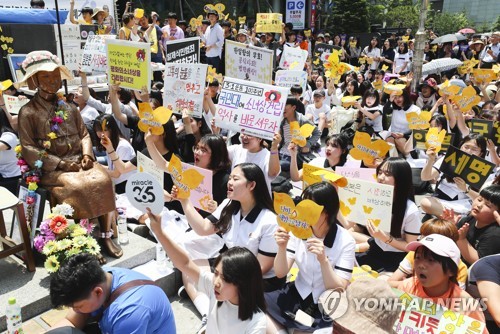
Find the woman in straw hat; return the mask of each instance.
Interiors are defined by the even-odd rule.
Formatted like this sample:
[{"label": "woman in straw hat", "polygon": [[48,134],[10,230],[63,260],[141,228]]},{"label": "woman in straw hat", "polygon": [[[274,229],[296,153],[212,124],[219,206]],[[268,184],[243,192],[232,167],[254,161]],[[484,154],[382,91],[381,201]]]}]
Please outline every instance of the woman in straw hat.
[{"label": "woman in straw hat", "polygon": [[114,244],[111,239],[112,234],[111,221],[115,207],[113,188],[112,182],[106,171],[98,163],[94,164],[94,158],[91,139],[80,115],[73,106],[66,103],[63,97],[57,94],[63,79],[72,79],[72,75],[66,67],[61,65],[58,58],[47,51],[34,51],[29,53],[22,64],[23,78],[16,86],[21,86],[28,81],[38,88],[32,100],[21,109],[19,115],[19,135],[22,148],[22,157],[40,178],[39,184],[51,192],[51,202],[56,203],[65,202],[74,208],[73,218],[77,219],[86,218],[99,218],[102,235],[101,244],[111,256],[120,257],[123,253],[120,247]]}]

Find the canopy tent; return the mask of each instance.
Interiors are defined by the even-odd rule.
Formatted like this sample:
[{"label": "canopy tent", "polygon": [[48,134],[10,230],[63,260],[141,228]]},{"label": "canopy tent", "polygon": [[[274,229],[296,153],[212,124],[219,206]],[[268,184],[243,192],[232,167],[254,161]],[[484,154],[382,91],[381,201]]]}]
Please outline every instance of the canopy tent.
[{"label": "canopy tent", "polygon": [[[0,8],[0,24],[24,24],[22,23],[31,24],[57,24],[56,12],[55,10],[41,9],[20,9],[4,8]],[[69,12],[61,10],[59,12],[60,19],[60,23],[64,25]]]}]

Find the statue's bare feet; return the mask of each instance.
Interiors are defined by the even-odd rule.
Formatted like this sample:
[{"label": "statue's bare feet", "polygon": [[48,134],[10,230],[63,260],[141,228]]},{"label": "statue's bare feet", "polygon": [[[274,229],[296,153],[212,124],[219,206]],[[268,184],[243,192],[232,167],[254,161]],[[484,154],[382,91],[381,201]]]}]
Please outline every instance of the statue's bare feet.
[{"label": "statue's bare feet", "polygon": [[111,238],[102,238],[100,239],[101,243],[101,248],[110,256],[115,258],[119,258],[123,255],[123,251],[120,246],[115,244],[112,240]]},{"label": "statue's bare feet", "polygon": [[101,254],[99,254],[96,256],[98,260],[100,265],[106,264],[107,262],[106,258]]}]

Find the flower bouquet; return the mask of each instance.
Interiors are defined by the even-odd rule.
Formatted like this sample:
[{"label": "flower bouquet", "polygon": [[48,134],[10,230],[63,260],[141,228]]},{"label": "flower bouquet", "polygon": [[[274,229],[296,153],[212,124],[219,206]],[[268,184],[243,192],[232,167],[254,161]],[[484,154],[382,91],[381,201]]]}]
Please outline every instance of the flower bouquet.
[{"label": "flower bouquet", "polygon": [[47,257],[44,264],[45,269],[50,273],[54,273],[58,271],[60,266],[65,260],[73,255],[81,253],[88,253],[97,256],[100,252],[100,247],[95,239],[91,235],[94,227],[88,219],[83,219],[77,224],[74,220],[67,218],[73,215],[74,209],[68,204],[63,203],[58,205],[51,209],[51,214],[41,223],[38,234],[34,239],[34,246],[37,251],[43,254]]}]

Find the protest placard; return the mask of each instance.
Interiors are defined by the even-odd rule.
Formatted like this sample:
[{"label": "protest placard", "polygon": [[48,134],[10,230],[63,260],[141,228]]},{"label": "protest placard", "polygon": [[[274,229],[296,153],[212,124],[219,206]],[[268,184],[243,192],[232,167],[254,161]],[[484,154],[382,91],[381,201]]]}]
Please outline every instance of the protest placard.
[{"label": "protest placard", "polygon": [[340,211],[344,217],[348,220],[359,224],[366,225],[369,220],[376,226],[383,231],[390,232],[391,228],[391,216],[393,200],[394,187],[389,185],[366,181],[361,179],[347,178],[348,184],[342,188],[338,187],[338,192],[340,200]]},{"label": "protest placard", "polygon": [[87,38],[85,45],[82,52],[81,63],[81,71],[87,73],[106,73],[108,65],[107,62],[106,43],[106,39],[114,39],[117,37],[114,35],[92,35]]},{"label": "protest placard", "polygon": [[25,104],[29,102],[29,98],[20,99],[17,97],[4,94],[3,96],[4,100],[5,106],[8,112],[12,114],[18,114],[21,107],[25,105]]},{"label": "protest placard", "polygon": [[312,237],[313,233],[311,227],[317,223],[322,213],[323,207],[311,200],[307,199],[301,201],[295,205],[294,201],[287,193],[282,193],[274,192],[274,200],[273,204],[277,217],[278,225],[282,227],[287,231],[292,233],[296,238],[305,239]]},{"label": "protest placard", "polygon": [[495,146],[500,146],[500,122],[496,121],[493,124],[493,126],[488,136],[488,138],[492,140],[494,142]]},{"label": "protest placard", "polygon": [[210,170],[191,165],[186,163],[182,163],[182,168],[184,172],[189,169],[196,170],[199,174],[203,175],[203,180],[195,189],[191,190],[190,196],[189,198],[194,207],[202,210],[207,211],[208,209],[208,204],[210,200],[213,200],[213,178],[212,180],[213,172]]},{"label": "protest placard", "polygon": [[[429,130],[413,130],[412,132],[414,148],[426,151],[427,150],[426,143],[426,135],[428,131]],[[447,133],[444,138],[443,142],[441,143],[441,147],[439,153],[445,153],[450,145],[453,143],[455,135],[454,133]]]},{"label": "protest placard", "polygon": [[323,68],[323,62],[327,61],[328,58],[334,49],[340,50],[340,47],[338,47],[324,43],[317,43],[315,46],[313,54],[313,67],[316,68]]},{"label": "protest placard", "polygon": [[305,8],[305,0],[286,0],[286,5],[285,22],[293,23],[293,30],[301,30],[305,28],[305,17],[306,13]]},{"label": "protest placard", "polygon": [[256,22],[255,27],[257,33],[281,33],[283,29],[282,24],[283,20],[282,19],[283,15],[280,13],[257,13],[256,18]]},{"label": "protest placard", "polygon": [[121,82],[121,87],[136,90],[141,90],[145,85],[150,92],[151,80],[151,61],[149,48],[149,44],[139,42],[135,42],[120,40],[106,39],[108,66],[108,83]]},{"label": "protest placard", "polygon": [[195,117],[202,117],[203,101],[206,75],[208,66],[205,64],[168,63],[166,64],[164,78],[164,83],[163,104],[175,113],[181,113],[185,107]]},{"label": "protest placard", "polygon": [[268,84],[272,84],[273,56],[273,51],[268,49],[248,45],[236,42],[230,40],[226,40],[225,55],[225,76],[234,78],[252,81]]},{"label": "protest placard", "polygon": [[199,63],[200,57],[200,37],[192,37],[178,40],[173,40],[165,42],[166,52],[166,63]]},{"label": "protest placard", "polygon": [[486,137],[492,132],[494,126],[493,121],[489,120],[481,119],[475,119],[475,118],[466,122],[467,126],[471,132],[476,133],[482,135]]},{"label": "protest placard", "polygon": [[302,189],[304,189],[310,185],[324,181],[326,181],[334,183],[340,187],[347,186],[347,179],[344,177],[330,170],[308,164],[303,164],[303,182]]},{"label": "protest placard", "polygon": [[462,309],[468,309],[471,311],[482,309],[481,301],[460,297],[455,298],[441,299],[440,304],[435,304],[429,299],[424,299],[396,289],[392,289],[398,299],[395,304],[389,303],[386,304],[393,306],[397,304],[402,305],[402,309],[397,320],[394,324],[393,329],[396,334],[417,333],[427,333],[431,332],[436,333],[483,333],[485,327],[485,323],[463,314],[450,310],[451,307],[458,307]]},{"label": "protest placard", "polygon": [[287,70],[293,70],[302,71],[304,68],[306,60],[307,60],[308,52],[299,48],[290,47],[284,44],[284,49],[280,59],[279,68]]},{"label": "protest placard", "polygon": [[376,182],[376,169],[372,168],[361,168],[349,167],[337,166],[334,171],[338,174],[343,176],[347,178],[351,178],[364,180],[372,182]]},{"label": "protest placard", "polygon": [[275,85],[282,87],[290,88],[294,85],[298,85],[302,87],[302,88],[305,93],[307,86],[307,72],[303,71],[283,70],[277,70],[275,77]]},{"label": "protest placard", "polygon": [[164,184],[164,175],[165,171],[157,167],[153,160],[145,155],[139,151],[137,153],[137,170],[140,172],[146,172],[150,174],[162,185]]},{"label": "protest placard", "polygon": [[279,128],[280,123],[283,117],[284,108],[288,94],[288,89],[286,88],[268,85],[255,82],[241,80],[229,77],[225,77],[219,97],[215,119],[216,125],[222,128],[258,137],[269,140],[273,139],[274,134]]},{"label": "protest placard", "polygon": [[494,167],[496,165],[478,156],[468,154],[453,146],[450,146],[447,151],[443,161],[440,167],[440,171],[449,176],[453,177],[457,176],[461,178],[474,189],[479,190],[488,178]]}]

